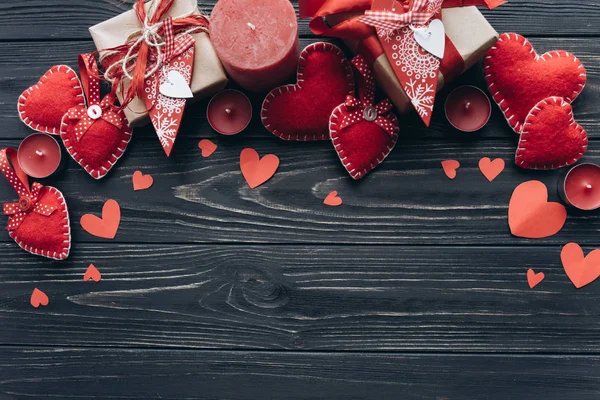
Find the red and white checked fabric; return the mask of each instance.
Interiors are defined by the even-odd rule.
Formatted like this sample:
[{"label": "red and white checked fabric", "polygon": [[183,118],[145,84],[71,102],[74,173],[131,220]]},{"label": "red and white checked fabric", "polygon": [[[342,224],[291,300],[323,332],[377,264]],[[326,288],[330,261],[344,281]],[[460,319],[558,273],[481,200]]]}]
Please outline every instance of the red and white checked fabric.
[{"label": "red and white checked fabric", "polygon": [[359,82],[359,86],[358,84],[360,100],[348,94],[346,99],[345,106],[349,112],[343,118],[339,126],[340,130],[364,120],[375,123],[392,137],[395,132],[395,126],[389,119],[387,114],[392,110],[393,106],[390,100],[386,98],[374,106],[375,94],[375,80],[371,68],[360,54],[353,58],[352,63],[360,73]]},{"label": "red and white checked fabric", "polygon": [[0,170],[20,197],[19,202],[5,203],[3,206],[3,214],[9,216],[7,228],[10,231],[16,230],[23,221],[25,216],[31,212],[47,216],[51,215],[57,208],[39,202],[40,195],[43,185],[36,182],[32,183],[31,191],[29,187],[27,175],[20,169],[16,160],[16,150],[12,148],[0,149]]},{"label": "red and white checked fabric", "polygon": [[432,18],[440,11],[442,2],[434,0],[412,0],[407,12],[400,14],[395,12],[385,11],[375,11],[369,10],[365,11],[365,15],[359,19],[359,21],[376,28],[394,31],[410,25],[419,26],[427,25]]},{"label": "red and white checked fabric", "polygon": [[167,63],[173,58],[181,54],[186,51],[189,47],[195,44],[194,38],[190,35],[183,35],[181,40],[175,41],[175,38],[173,25],[172,18],[170,17],[163,22],[163,33],[165,41],[165,47],[163,51],[163,64]]}]

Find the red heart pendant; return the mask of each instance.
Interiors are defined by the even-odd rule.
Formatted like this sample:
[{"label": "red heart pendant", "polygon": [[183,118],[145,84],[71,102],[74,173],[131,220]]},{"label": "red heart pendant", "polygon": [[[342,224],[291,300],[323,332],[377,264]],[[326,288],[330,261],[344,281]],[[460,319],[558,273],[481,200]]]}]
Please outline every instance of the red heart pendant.
[{"label": "red heart pendant", "polygon": [[339,104],[344,102],[346,96],[354,93],[354,80],[351,65],[339,48],[331,44],[321,42],[309,45],[302,52],[300,56],[296,84],[282,86],[274,89],[266,97],[263,103],[261,113],[261,119],[265,128],[275,135],[285,140],[325,140],[329,138],[328,124],[331,113]]},{"label": "red heart pendant", "polygon": [[34,130],[51,134],[58,134],[60,129],[62,117],[70,108],[77,106],[84,106],[84,97],[81,84],[76,74],[70,67],[63,65],[53,67],[42,77],[38,83],[24,91],[20,96],[18,102],[18,110],[20,119]]},{"label": "red heart pendant", "polygon": [[524,122],[531,109],[543,99],[554,96],[563,97],[569,104],[580,94],[586,84],[586,71],[581,62],[572,54],[561,50],[548,52],[539,56],[527,39],[520,35],[513,33],[506,33],[501,35],[496,45],[487,52],[484,63],[485,78],[494,99],[501,109],[512,129],[517,133],[521,133]]},{"label": "red heart pendant", "polygon": [[588,140],[586,132],[579,124],[575,122],[571,105],[561,98],[551,97],[540,101],[531,111],[525,120],[515,158],[515,163],[522,168],[533,169],[555,169],[573,164],[579,160],[587,150]]}]

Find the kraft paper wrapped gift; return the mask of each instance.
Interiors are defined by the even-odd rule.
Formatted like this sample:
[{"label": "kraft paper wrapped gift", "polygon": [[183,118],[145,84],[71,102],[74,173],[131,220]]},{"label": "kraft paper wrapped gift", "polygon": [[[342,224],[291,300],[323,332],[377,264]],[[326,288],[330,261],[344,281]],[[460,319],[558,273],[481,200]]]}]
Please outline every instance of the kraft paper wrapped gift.
[{"label": "kraft paper wrapped gift", "polygon": [[[192,35],[195,40],[195,52],[193,73],[190,86],[196,100],[212,95],[225,87],[228,81],[224,70],[211,44],[208,34],[202,32]],[[90,33],[98,50],[111,48],[125,44],[130,37],[141,29],[141,25],[134,11],[130,10],[122,14],[89,28]],[[131,127],[142,126],[150,122],[143,99],[135,98],[124,110]],[[199,14],[196,0],[175,0],[167,15],[173,18],[190,13]],[[121,93],[117,92],[117,97],[122,101]]]}]

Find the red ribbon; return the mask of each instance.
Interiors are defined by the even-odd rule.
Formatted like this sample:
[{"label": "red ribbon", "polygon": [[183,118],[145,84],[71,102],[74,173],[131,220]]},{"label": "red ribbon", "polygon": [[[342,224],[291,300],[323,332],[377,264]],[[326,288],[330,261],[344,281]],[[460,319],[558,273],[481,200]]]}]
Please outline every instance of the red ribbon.
[{"label": "red ribbon", "polygon": [[50,216],[56,209],[56,207],[45,204],[39,201],[43,187],[44,186],[34,181],[30,190],[27,176],[21,169],[16,161],[16,157],[17,151],[13,148],[0,149],[0,170],[17,193],[20,198],[18,202],[6,203],[3,206],[3,213],[10,216],[8,221],[7,230],[12,231],[18,229],[27,214],[33,212],[45,216]]}]

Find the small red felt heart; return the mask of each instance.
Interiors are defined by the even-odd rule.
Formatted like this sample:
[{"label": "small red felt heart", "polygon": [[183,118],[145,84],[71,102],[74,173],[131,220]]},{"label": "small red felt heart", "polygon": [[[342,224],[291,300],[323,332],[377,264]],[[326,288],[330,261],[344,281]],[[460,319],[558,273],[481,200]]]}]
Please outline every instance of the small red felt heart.
[{"label": "small red felt heart", "polygon": [[527,272],[527,278],[529,287],[532,289],[545,279],[545,275],[543,272],[535,273],[533,269],[529,269]]},{"label": "small red felt heart", "polygon": [[119,205],[116,201],[111,199],[106,201],[102,209],[102,219],[92,214],[86,214],[81,217],[80,222],[81,225],[84,230],[92,235],[103,238],[112,239],[115,237],[119,227],[121,214]]},{"label": "small red felt heart", "polygon": [[275,135],[285,140],[325,140],[329,139],[328,123],[331,112],[341,103],[343,103],[347,95],[354,93],[354,80],[351,65],[340,49],[332,44],[320,42],[307,46],[300,55],[297,76],[297,83],[293,85],[287,85],[276,88],[267,95],[262,106],[261,117],[264,127]]},{"label": "small red felt heart", "polygon": [[501,35],[496,45],[487,52],[484,62],[485,78],[491,93],[503,112],[510,126],[516,133],[520,133],[526,118],[532,108],[543,99],[554,96],[563,97],[569,104],[580,94],[586,84],[586,71],[581,62],[572,54],[561,50],[548,52],[539,56],[527,39],[520,35],[513,33],[506,33]]},{"label": "small red felt heart", "polygon": [[88,282],[91,278],[94,282],[99,282],[101,279],[101,274],[97,268],[92,264],[90,264],[84,275],[83,280]]},{"label": "small red felt heart", "polygon": [[530,169],[555,169],[573,164],[579,160],[587,150],[588,140],[586,132],[579,124],[575,122],[571,105],[561,98],[555,97],[550,97],[539,102],[530,112],[525,121],[516,153],[515,162],[520,167]]},{"label": "small red felt heart", "polygon": [[51,134],[58,134],[60,130],[62,118],[69,109],[76,106],[84,106],[84,97],[82,87],[77,75],[70,67],[63,65],[59,65],[51,68],[45,75],[41,77],[38,83],[24,91],[20,96],[18,102],[18,110],[20,119],[34,130]]},{"label": "small red felt heart", "polygon": [[153,182],[153,177],[149,174],[144,175],[141,171],[135,171],[132,177],[132,179],[134,191],[143,190],[147,189],[152,186]]},{"label": "small red felt heart", "polygon": [[600,275],[600,250],[598,249],[594,250],[584,257],[583,249],[576,243],[569,243],[564,246],[561,252],[561,259],[565,272],[575,287],[579,289],[595,281]]},{"label": "small red felt heart", "polygon": [[324,200],[323,204],[330,206],[338,206],[342,204],[343,202],[342,198],[339,196],[337,191],[332,191]]},{"label": "small red felt heart", "polygon": [[47,295],[42,291],[35,287],[30,297],[30,303],[33,307],[37,308],[41,305],[46,306],[49,304],[49,299]]}]

